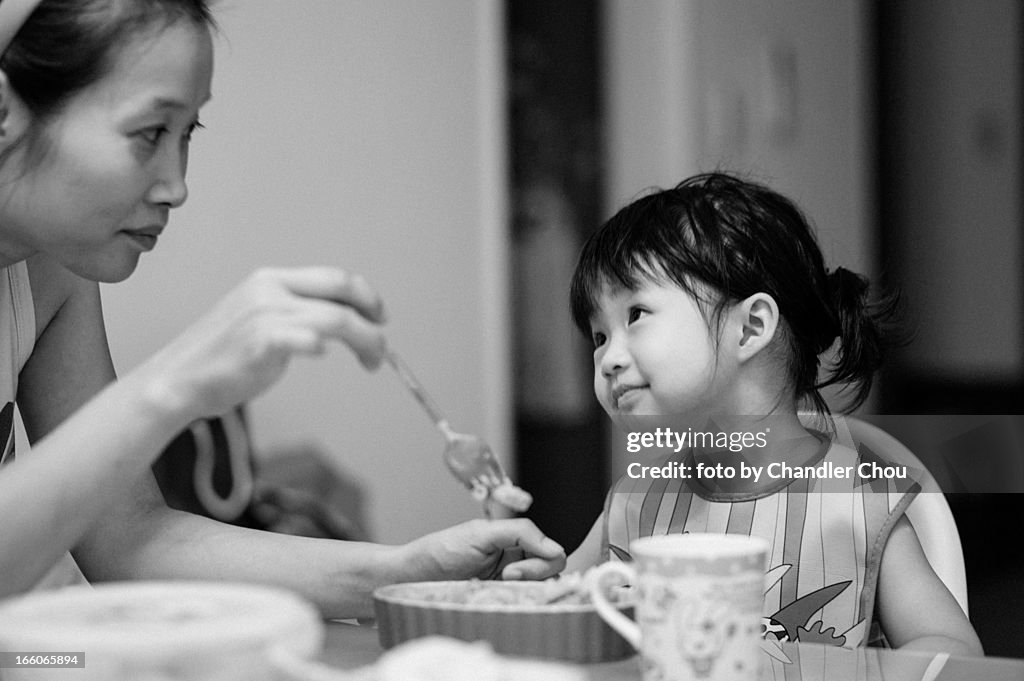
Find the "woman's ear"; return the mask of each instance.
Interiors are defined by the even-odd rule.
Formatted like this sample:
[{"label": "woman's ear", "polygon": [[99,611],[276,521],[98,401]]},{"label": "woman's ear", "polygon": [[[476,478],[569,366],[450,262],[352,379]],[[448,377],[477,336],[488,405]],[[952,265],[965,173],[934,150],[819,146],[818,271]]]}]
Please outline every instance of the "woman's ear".
[{"label": "woman's ear", "polygon": [[734,306],[731,314],[737,332],[738,340],[736,351],[738,361],[743,362],[754,357],[771,342],[777,332],[780,319],[778,306],[773,297],[766,293],[758,292],[741,301]]},{"label": "woman's ear", "polygon": [[9,137],[8,132],[9,125],[11,90],[9,82],[5,72],[0,69],[0,140]]},{"label": "woman's ear", "polygon": [[4,71],[0,69],[0,152],[6,149],[13,141],[18,139],[22,134],[26,118],[24,105],[21,100],[11,87],[9,79]]}]

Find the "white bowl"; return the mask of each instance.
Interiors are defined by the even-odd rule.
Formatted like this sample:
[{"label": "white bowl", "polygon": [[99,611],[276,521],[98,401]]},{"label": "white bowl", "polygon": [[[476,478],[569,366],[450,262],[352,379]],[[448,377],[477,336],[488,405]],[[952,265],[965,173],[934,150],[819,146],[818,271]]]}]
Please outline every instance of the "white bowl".
[{"label": "white bowl", "polygon": [[74,679],[78,681],[132,681],[172,679],[179,681],[270,681],[279,677],[267,656],[273,649],[306,659],[318,655],[324,642],[324,624],[315,608],[292,593],[267,587],[228,583],[182,582],[131,582],[76,586],[54,591],[32,593],[0,603],[0,651],[84,653],[84,668],[49,669],[9,668],[2,670],[2,679]]}]

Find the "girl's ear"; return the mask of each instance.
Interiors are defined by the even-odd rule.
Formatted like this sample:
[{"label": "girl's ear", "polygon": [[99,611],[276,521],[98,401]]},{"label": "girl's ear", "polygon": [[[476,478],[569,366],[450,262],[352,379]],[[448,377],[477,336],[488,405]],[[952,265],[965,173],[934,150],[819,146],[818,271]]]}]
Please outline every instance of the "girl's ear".
[{"label": "girl's ear", "polygon": [[736,349],[737,359],[741,362],[751,359],[770,344],[778,329],[780,319],[778,306],[773,297],[766,293],[760,292],[752,295],[735,305],[732,312],[738,337],[738,343]]}]

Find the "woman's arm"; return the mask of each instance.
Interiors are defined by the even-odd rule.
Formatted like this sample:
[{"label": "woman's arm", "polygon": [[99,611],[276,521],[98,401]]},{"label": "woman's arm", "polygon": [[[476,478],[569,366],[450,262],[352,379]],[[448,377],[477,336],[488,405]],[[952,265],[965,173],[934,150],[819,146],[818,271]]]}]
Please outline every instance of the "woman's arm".
[{"label": "woman's arm", "polygon": [[[36,257],[28,262],[36,314],[37,340],[34,352],[20,374],[18,404],[34,450],[0,471],[0,575],[0,594],[7,595],[29,589],[63,553],[75,544],[111,503],[114,493],[148,471],[149,461],[175,431],[175,425],[128,387],[111,385],[113,374],[103,331],[97,286],[73,276],[44,257]],[[98,392],[104,395],[68,418]],[[56,425],[67,419],[65,427],[56,430]]]},{"label": "woman's arm", "polygon": [[296,591],[318,606],[326,617],[368,617],[373,615],[372,590],[381,585],[406,581],[482,578],[495,573],[504,548],[522,548],[528,559],[506,566],[503,574],[518,579],[541,579],[559,572],[565,561],[564,551],[527,520],[472,521],[396,546],[291,536],[236,527],[195,515],[171,510],[154,498],[154,486],[147,480],[84,540],[75,555],[89,579],[203,579],[255,582],[277,585]]},{"label": "woman's arm", "polygon": [[973,627],[953,596],[933,571],[924,554],[912,525],[904,516],[897,522],[888,540],[882,558],[878,583],[877,605],[882,626],[892,644],[902,648],[978,656],[983,654],[981,644]]},{"label": "woman's arm", "polygon": [[382,339],[372,324],[374,297],[360,280],[323,270],[265,272],[250,279],[213,312],[147,363],[114,383],[96,285],[64,275],[67,295],[57,297],[40,284],[41,330],[35,353],[23,371],[19,399],[34,451],[0,473],[0,574],[7,576],[0,588],[5,595],[27,589],[70,547],[89,579],[192,578],[262,581],[294,588],[318,603],[327,615],[342,616],[370,614],[370,591],[379,584],[396,581],[484,576],[495,570],[504,548],[522,547],[529,558],[506,567],[507,574],[537,579],[558,572],[564,564],[564,551],[527,521],[470,522],[397,547],[299,538],[236,528],[166,508],[148,468],[173,436],[195,416],[219,413],[258,393],[281,373],[292,353],[317,351],[327,339],[345,341],[371,366]]}]

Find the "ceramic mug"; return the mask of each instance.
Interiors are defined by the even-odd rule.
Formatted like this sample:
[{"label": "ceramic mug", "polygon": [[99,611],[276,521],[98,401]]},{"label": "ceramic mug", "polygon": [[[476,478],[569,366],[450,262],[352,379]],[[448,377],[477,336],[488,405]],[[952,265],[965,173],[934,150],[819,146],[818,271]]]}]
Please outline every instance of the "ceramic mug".
[{"label": "ceramic mug", "polygon": [[[641,538],[629,544],[634,563],[610,562],[596,567],[590,585],[591,597],[599,614],[641,653],[644,681],[755,681],[759,676],[761,655],[760,638],[768,543],[762,539],[737,535],[709,534],[684,534]],[[609,603],[602,586],[609,574],[616,575],[636,588],[635,623]]]}]

